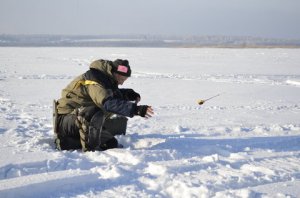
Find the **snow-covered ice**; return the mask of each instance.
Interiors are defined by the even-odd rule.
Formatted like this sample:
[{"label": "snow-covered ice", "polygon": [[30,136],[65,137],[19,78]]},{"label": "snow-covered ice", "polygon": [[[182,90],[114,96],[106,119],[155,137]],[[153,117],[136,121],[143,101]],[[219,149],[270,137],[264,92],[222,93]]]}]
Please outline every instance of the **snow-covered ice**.
[{"label": "snow-covered ice", "polygon": [[[0,48],[0,197],[176,197],[265,197],[300,197],[300,49],[211,49],[165,48]],[[71,79],[87,70],[90,62],[98,58],[109,59],[125,58],[130,60],[134,75],[125,83],[123,87],[131,87],[142,95],[142,104],[151,104],[155,111],[155,116],[148,120],[138,117],[129,120],[127,135],[117,137],[126,148],[109,150],[102,152],[61,151],[54,150],[52,120],[52,100],[59,98],[61,90]],[[221,95],[199,106],[196,100],[208,98],[221,92]]]}]

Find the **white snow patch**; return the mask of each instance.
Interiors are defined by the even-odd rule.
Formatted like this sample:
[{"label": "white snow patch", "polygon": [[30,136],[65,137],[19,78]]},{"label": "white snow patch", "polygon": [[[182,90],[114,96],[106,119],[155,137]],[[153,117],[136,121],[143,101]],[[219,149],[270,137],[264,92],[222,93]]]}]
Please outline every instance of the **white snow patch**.
[{"label": "white snow patch", "polygon": [[289,84],[293,85],[300,86],[300,81],[291,80],[287,80],[286,83]]},{"label": "white snow patch", "polygon": [[[300,115],[299,86],[300,72],[299,68],[300,56],[300,49],[208,49],[126,48],[0,48],[0,172],[0,197],[76,197],[81,198],[104,197],[225,197],[248,198],[299,197],[300,175]],[[141,104],[151,104],[155,111],[155,116],[150,119],[135,117],[129,120],[126,136],[117,136],[118,141],[124,145],[124,149],[115,149],[102,152],[58,151],[54,149],[52,122],[52,100],[60,97],[61,91],[72,79],[86,71],[90,62],[98,58],[107,59],[125,58],[130,61],[134,75],[121,87],[132,88],[141,94],[142,99]],[[205,99],[223,92],[227,93],[206,102],[200,106],[196,100]]]}]

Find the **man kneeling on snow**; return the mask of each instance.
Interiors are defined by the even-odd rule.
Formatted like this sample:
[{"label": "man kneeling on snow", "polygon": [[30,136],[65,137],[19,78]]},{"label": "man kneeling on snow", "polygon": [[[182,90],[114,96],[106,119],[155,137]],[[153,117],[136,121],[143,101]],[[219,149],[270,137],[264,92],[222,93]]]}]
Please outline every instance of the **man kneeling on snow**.
[{"label": "man kneeling on snow", "polygon": [[127,117],[132,117],[136,115],[148,118],[153,115],[153,109],[147,105],[136,105],[141,100],[140,95],[131,89],[119,89],[117,85],[122,85],[131,75],[131,69],[127,60],[118,59],[114,61],[104,60],[99,60],[92,62],[88,71],[74,79],[62,92],[62,98],[57,101],[55,109],[56,112],[54,129],[56,136],[55,142],[58,149],[63,150],[78,149],[82,148],[83,151],[87,151],[104,150],[114,148],[121,147],[114,135],[126,134],[127,121]]}]

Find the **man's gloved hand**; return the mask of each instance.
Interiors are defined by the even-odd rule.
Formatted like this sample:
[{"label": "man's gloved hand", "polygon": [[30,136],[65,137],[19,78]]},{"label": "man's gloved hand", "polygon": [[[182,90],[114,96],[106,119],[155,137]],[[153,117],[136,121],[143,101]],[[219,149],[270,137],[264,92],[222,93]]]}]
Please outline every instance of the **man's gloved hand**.
[{"label": "man's gloved hand", "polygon": [[136,93],[133,89],[128,89],[124,95],[125,95],[126,99],[130,101],[134,101],[138,102],[142,99],[141,98],[140,94]]},{"label": "man's gloved hand", "polygon": [[148,118],[153,117],[151,116],[155,113],[154,112],[151,106],[145,105],[139,105],[141,106],[137,106],[137,110],[136,115],[138,115],[142,117]]}]

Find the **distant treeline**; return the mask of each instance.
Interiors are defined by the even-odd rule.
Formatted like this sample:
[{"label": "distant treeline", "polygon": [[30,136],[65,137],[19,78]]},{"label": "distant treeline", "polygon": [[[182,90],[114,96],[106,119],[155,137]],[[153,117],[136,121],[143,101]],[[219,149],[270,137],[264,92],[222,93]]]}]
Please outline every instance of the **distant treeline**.
[{"label": "distant treeline", "polygon": [[281,47],[300,48],[300,40],[278,39],[232,36],[172,36],[150,35],[101,35],[97,36],[77,35],[0,35],[0,46],[6,47],[10,46],[21,47],[192,47],[217,47],[240,48],[271,47],[269,48]]}]

